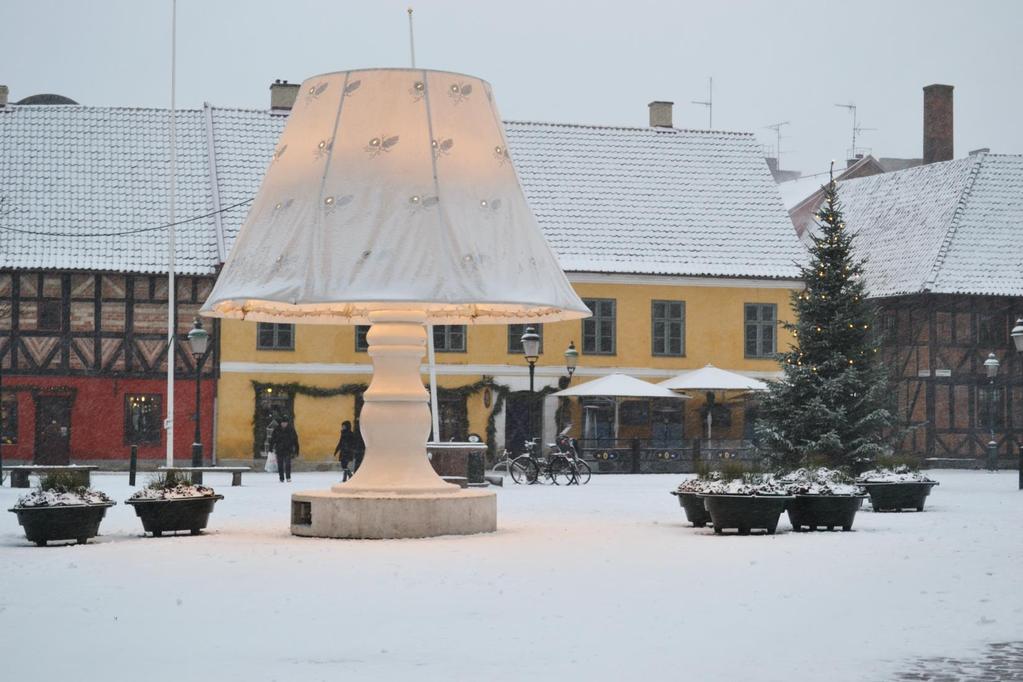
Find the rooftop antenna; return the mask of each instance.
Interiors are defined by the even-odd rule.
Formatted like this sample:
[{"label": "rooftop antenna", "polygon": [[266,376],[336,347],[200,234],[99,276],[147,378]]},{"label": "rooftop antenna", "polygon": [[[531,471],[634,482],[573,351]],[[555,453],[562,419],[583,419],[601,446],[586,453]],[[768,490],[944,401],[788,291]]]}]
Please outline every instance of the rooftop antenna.
[{"label": "rooftop antenna", "polygon": [[857,106],[853,103],[848,104],[834,104],[838,107],[845,108],[851,112],[853,121],[852,126],[852,145],[848,155],[849,159],[855,157],[857,150],[857,135],[863,131],[876,130],[876,128],[869,128],[863,127],[858,124],[857,113]]},{"label": "rooftop antenna", "polygon": [[708,77],[708,97],[706,101],[699,101],[693,100],[692,103],[707,107],[708,111],[708,129],[713,129],[713,77]]},{"label": "rooftop antenna", "polygon": [[411,59],[411,67],[415,69],[415,54],[414,41],[413,18],[413,9],[410,5],[407,9],[409,28],[410,53]]},{"label": "rooftop antenna", "polygon": [[790,125],[790,121],[785,121],[765,126],[766,129],[770,129],[774,131],[776,135],[776,157],[778,170],[781,168],[781,140],[783,137],[781,133],[782,126]]}]

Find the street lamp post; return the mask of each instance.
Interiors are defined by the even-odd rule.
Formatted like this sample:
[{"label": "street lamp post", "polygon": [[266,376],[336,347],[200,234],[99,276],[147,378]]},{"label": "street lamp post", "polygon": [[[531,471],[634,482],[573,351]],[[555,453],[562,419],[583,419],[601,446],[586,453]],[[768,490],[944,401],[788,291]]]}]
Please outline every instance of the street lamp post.
[{"label": "street lamp post", "polygon": [[207,351],[209,339],[209,334],[203,327],[199,318],[195,318],[193,328],[187,335],[188,340],[195,363],[196,378],[195,391],[195,428],[192,449],[192,467],[199,467],[203,466],[203,446],[201,442],[200,417],[201,389],[201,375],[202,361]]},{"label": "street lamp post", "polygon": [[578,363],[578,358],[579,354],[574,345],[574,341],[570,341],[568,348],[564,352],[565,363],[568,375],[569,383],[570,383],[573,375]]},{"label": "street lamp post", "polygon": [[533,406],[535,366],[538,359],[541,340],[534,327],[528,325],[520,339],[524,357],[528,364],[529,368],[529,383],[530,399],[528,411],[528,425],[530,437],[532,439],[534,430],[533,418],[534,404]]},{"label": "street lamp post", "polygon": [[[1018,319],[1011,333],[1017,353],[1023,353],[1023,318]],[[1018,489],[1023,491],[1023,442],[1019,444],[1018,479]]]},{"label": "street lamp post", "polygon": [[990,353],[983,364],[989,381],[988,401],[988,415],[990,439],[987,445],[987,465],[989,470],[997,470],[997,444],[995,440],[994,397],[995,378],[999,370],[1000,364],[994,353]]}]

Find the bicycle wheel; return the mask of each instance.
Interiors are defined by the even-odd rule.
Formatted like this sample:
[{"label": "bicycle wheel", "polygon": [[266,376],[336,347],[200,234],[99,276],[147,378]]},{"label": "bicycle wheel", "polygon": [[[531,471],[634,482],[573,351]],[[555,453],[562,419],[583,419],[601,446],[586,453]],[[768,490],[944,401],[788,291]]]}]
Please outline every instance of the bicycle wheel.
[{"label": "bicycle wheel", "polygon": [[574,463],[576,470],[576,477],[578,485],[584,485],[588,483],[591,477],[591,468],[586,462],[580,459],[575,459]]},{"label": "bicycle wheel", "polygon": [[523,455],[516,458],[510,463],[509,470],[513,481],[518,484],[530,484],[536,482],[538,471],[535,463],[527,456]]},{"label": "bicycle wheel", "polygon": [[576,480],[574,471],[571,464],[566,458],[559,457],[552,459],[550,466],[553,482],[557,485],[570,485]]}]

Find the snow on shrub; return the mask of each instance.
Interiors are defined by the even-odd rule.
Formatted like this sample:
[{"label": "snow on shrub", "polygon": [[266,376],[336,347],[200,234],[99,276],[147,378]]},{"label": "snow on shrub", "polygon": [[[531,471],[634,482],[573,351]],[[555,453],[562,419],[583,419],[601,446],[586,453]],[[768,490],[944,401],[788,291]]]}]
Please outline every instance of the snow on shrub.
[{"label": "snow on shrub", "polygon": [[158,476],[149,482],[147,486],[134,493],[128,500],[155,500],[184,499],[212,496],[216,494],[213,488],[190,483],[190,480],[173,471],[169,471]]},{"label": "snow on shrub", "polygon": [[736,479],[716,481],[712,481],[703,492],[706,494],[727,495],[765,496],[784,496],[790,494],[786,486],[771,478],[752,476],[747,476],[741,479]]},{"label": "snow on shrub", "polygon": [[862,495],[866,492],[847,474],[840,470],[823,467],[817,468],[800,468],[780,477],[779,482],[787,487],[791,494],[808,495]]},{"label": "snow on shrub", "polygon": [[857,480],[861,482],[877,483],[882,482],[898,483],[903,482],[935,482],[919,471],[912,469],[908,466],[904,464],[891,467],[878,468],[861,473]]},{"label": "snow on shrub", "polygon": [[701,473],[698,477],[686,480],[678,486],[676,493],[699,493],[706,492],[709,486],[720,481],[721,477],[720,472],[712,471],[714,472]]},{"label": "snow on shrub", "polygon": [[78,484],[78,480],[74,475],[63,472],[57,472],[45,476],[41,479],[39,488],[26,495],[19,497],[17,507],[46,507],[109,503],[113,501],[104,493]]}]

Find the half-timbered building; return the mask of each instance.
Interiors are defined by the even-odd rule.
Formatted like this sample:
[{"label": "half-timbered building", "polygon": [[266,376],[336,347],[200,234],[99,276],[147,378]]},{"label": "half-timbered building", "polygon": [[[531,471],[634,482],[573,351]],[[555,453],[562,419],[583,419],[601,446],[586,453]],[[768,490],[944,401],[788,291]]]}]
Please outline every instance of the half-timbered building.
[{"label": "half-timbered building", "polygon": [[[838,183],[838,195],[848,227],[857,232],[856,253],[867,258],[865,277],[870,295],[878,304],[883,353],[897,387],[899,407],[907,430],[901,449],[926,458],[983,459],[992,431],[1001,459],[1014,458],[1023,435],[1023,367],[1009,334],[1023,309],[1023,156],[992,154],[982,151],[963,158]],[[986,375],[983,362],[993,352],[1002,366],[993,383]]]},{"label": "half-timbered building", "polygon": [[[0,354],[3,460],[53,462],[126,459],[131,445],[138,444],[140,457],[161,458],[166,450],[166,379],[168,351],[168,236],[170,183],[169,112],[165,110],[51,105],[9,105],[0,106]],[[185,338],[225,256],[228,241],[244,216],[244,209],[220,211],[248,198],[267,158],[251,149],[234,124],[232,110],[206,108],[177,112],[178,145],[176,207],[176,229],[174,309],[177,337],[173,353],[176,371],[174,452],[186,459],[194,436],[195,364]],[[201,429],[208,454],[213,443],[216,378],[219,373],[219,326],[210,321],[214,344],[203,364]],[[277,130],[276,113],[246,116],[246,133],[265,125]]]}]

